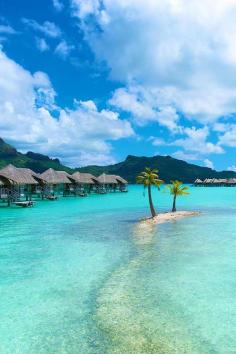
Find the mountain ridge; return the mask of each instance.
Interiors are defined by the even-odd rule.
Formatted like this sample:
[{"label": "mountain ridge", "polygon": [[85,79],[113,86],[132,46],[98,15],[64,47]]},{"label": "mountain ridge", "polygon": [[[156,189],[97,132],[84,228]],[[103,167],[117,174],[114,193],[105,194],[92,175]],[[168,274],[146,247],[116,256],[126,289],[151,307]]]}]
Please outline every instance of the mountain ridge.
[{"label": "mountain ridge", "polygon": [[159,170],[159,174],[160,178],[167,182],[177,179],[182,181],[185,183],[192,183],[198,178],[202,179],[209,178],[236,178],[236,172],[232,171],[217,171],[207,167],[204,167],[189,163],[185,161],[176,159],[170,156],[165,156],[157,155],[152,157],[128,155],[125,161],[113,165],[105,166],[98,166],[94,165],[83,167],[79,169],[82,172],[89,172],[97,175],[103,172],[107,173],[116,174],[120,175],[125,178],[131,183],[134,183],[136,177],[145,167],[156,168]]},{"label": "mountain ridge", "polygon": [[193,183],[196,178],[204,179],[207,178],[236,178],[236,172],[230,171],[216,171],[210,168],[191,164],[185,161],[176,159],[170,156],[165,156],[157,155],[152,157],[128,155],[124,161],[111,165],[103,166],[91,165],[78,168],[71,168],[62,164],[58,158],[54,159],[42,154],[36,153],[30,151],[24,154],[19,152],[12,146],[0,138],[0,169],[11,163],[17,167],[24,167],[32,169],[36,172],[40,173],[49,168],[53,168],[56,170],[63,170],[69,173],[72,173],[76,171],[92,173],[96,176],[100,175],[102,173],[115,174],[127,179],[129,183],[135,183],[135,177],[146,167],[157,168],[159,171],[160,178],[167,182],[171,180],[179,179],[185,183]]},{"label": "mountain ridge", "polygon": [[38,173],[42,172],[50,167],[59,170],[64,170],[70,173],[74,170],[60,163],[59,159],[53,159],[45,155],[40,154],[36,153],[30,151],[25,154],[17,151],[14,147],[7,143],[0,137],[0,168],[2,168],[9,164],[13,164],[17,167],[22,167],[29,168],[33,170]]}]

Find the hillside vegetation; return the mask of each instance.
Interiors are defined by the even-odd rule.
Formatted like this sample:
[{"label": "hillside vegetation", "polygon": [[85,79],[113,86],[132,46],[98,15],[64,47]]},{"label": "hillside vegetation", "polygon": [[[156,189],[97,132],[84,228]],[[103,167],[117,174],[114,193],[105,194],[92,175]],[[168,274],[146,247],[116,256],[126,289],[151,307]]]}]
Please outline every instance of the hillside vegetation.
[{"label": "hillside vegetation", "polygon": [[28,152],[25,154],[19,152],[13,147],[0,138],[0,168],[1,168],[11,163],[17,167],[24,167],[32,169],[36,172],[40,173],[49,168],[53,168],[56,170],[63,170],[71,173],[75,171],[88,172],[97,176],[104,172],[110,174],[114,174],[119,175],[128,180],[129,183],[134,183],[136,177],[145,167],[158,168],[160,178],[166,182],[170,182],[170,180],[180,180],[186,183],[192,183],[197,178],[203,179],[208,178],[227,178],[236,177],[236,172],[226,171],[218,172],[209,168],[187,163],[187,162],[167,156],[140,157],[129,155],[125,161],[113,165],[103,166],[98,166],[94,165],[73,169],[62,164],[59,159],[53,159],[45,155],[32,152]]}]

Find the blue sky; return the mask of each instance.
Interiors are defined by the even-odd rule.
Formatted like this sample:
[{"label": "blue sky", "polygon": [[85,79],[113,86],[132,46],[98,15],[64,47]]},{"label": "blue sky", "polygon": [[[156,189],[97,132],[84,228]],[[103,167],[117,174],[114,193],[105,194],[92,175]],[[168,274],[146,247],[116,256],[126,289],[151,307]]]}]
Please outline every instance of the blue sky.
[{"label": "blue sky", "polygon": [[236,40],[236,0],[216,4],[213,0],[192,0],[187,3],[183,0],[23,0],[0,0],[0,135],[23,152],[30,150],[58,157],[66,164],[73,166],[114,163],[125,159],[128,154],[141,155],[169,155],[194,163],[215,168],[236,170],[235,152],[236,142]]}]

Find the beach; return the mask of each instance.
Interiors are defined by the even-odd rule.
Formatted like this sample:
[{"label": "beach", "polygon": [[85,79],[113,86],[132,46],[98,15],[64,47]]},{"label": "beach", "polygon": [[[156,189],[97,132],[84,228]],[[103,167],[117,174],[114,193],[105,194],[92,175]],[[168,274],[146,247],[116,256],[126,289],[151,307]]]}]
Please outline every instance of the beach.
[{"label": "beach", "polygon": [[171,221],[173,221],[186,217],[190,217],[200,215],[200,212],[198,211],[178,211],[174,212],[167,212],[158,214],[155,218],[149,217],[141,219],[139,223],[140,227],[149,224],[159,224]]}]

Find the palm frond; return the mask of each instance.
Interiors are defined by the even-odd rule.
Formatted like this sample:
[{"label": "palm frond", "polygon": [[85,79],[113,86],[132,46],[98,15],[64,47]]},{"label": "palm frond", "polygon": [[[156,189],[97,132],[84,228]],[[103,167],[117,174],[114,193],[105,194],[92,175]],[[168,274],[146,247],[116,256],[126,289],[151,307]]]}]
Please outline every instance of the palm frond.
[{"label": "palm frond", "polygon": [[163,181],[159,179],[158,173],[158,169],[152,169],[148,167],[146,167],[144,171],[143,171],[136,177],[136,181],[138,184],[142,184],[145,186],[152,185],[157,186],[158,190],[163,182]]},{"label": "palm frond", "polygon": [[172,181],[171,180],[171,184],[167,186],[170,192],[170,194],[177,196],[185,195],[189,195],[190,193],[188,191],[189,187],[183,185],[183,182],[176,180]]}]

